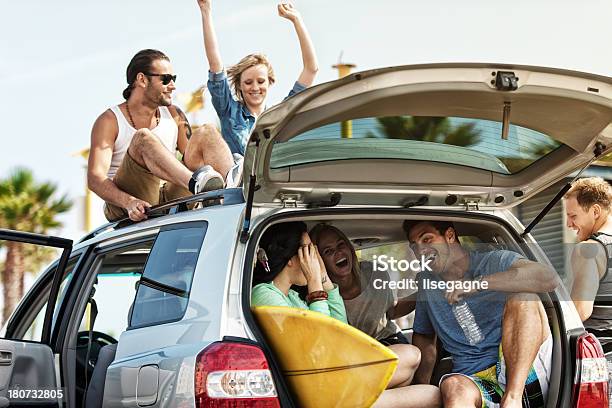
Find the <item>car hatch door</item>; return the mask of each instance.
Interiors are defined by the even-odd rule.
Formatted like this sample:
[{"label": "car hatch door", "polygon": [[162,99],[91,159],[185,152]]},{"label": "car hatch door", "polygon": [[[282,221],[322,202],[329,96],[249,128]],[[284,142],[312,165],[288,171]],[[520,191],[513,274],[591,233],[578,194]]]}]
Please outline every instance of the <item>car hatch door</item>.
[{"label": "car hatch door", "polygon": [[258,119],[247,146],[244,167],[245,193],[253,205],[284,206],[288,195],[297,206],[357,205],[402,207],[426,197],[423,206],[468,209],[471,202],[478,202],[479,209],[516,206],[543,189],[612,151],[612,78],[565,70],[519,65],[450,63],[406,66],[377,69],[353,74],[341,79],[311,87],[263,113]]}]

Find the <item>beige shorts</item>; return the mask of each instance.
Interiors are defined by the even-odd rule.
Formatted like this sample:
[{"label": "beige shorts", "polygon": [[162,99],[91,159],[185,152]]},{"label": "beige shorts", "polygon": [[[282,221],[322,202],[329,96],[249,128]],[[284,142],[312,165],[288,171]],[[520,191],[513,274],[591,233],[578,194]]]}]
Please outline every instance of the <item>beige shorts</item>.
[{"label": "beige shorts", "polygon": [[[152,206],[165,203],[183,197],[193,195],[188,189],[169,182],[162,182],[158,177],[154,175],[147,169],[141,166],[126,153],[122,162],[113,180],[116,186],[121,190],[137,198],[149,202]],[[104,206],[104,214],[108,221],[113,221],[129,216],[126,210],[110,203],[106,202]]]}]

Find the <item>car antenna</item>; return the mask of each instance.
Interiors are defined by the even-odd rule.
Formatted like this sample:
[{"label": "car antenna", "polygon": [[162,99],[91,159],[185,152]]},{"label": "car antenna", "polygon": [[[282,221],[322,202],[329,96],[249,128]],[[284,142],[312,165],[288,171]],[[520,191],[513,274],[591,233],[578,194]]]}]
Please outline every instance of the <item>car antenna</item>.
[{"label": "car antenna", "polygon": [[531,231],[552,208],[567,192],[571,187],[572,183],[579,178],[584,171],[597,159],[605,152],[606,146],[600,142],[596,142],[594,150],[594,156],[577,174],[573,179],[563,186],[559,192],[555,196],[544,208],[532,221],[525,229],[521,235],[521,237],[524,237],[531,232]]}]

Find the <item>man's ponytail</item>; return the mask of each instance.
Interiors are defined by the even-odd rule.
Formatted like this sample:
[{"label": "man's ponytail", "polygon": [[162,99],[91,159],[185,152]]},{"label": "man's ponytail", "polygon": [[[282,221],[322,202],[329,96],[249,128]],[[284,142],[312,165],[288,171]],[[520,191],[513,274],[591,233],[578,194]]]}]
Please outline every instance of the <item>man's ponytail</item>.
[{"label": "man's ponytail", "polygon": [[136,78],[138,73],[150,73],[152,64],[156,60],[165,60],[169,61],[169,59],[163,52],[152,49],[146,49],[138,52],[131,60],[126,70],[126,78],[128,85],[122,94],[127,101],[131,95]]}]

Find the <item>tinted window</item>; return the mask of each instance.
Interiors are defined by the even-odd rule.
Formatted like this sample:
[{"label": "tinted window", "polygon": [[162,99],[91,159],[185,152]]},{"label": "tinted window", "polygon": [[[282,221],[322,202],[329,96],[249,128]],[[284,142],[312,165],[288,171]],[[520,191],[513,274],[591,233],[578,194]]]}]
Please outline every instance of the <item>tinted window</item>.
[{"label": "tinted window", "polygon": [[159,234],[154,244],[146,264],[137,292],[134,306],[130,321],[130,328],[139,327],[179,320],[183,317],[186,309],[195,268],[206,230],[207,224],[202,222],[200,223],[190,223],[163,229]]},{"label": "tinted window", "polygon": [[507,139],[502,139],[502,123],[488,120],[453,117],[399,116],[362,118],[342,122],[329,124],[306,131],[284,142],[276,142],[272,151],[270,168],[278,168],[316,162],[351,159],[398,159],[443,162],[479,168],[502,174],[510,174],[518,172],[557,148],[561,145],[546,134],[527,128],[510,124]]}]

